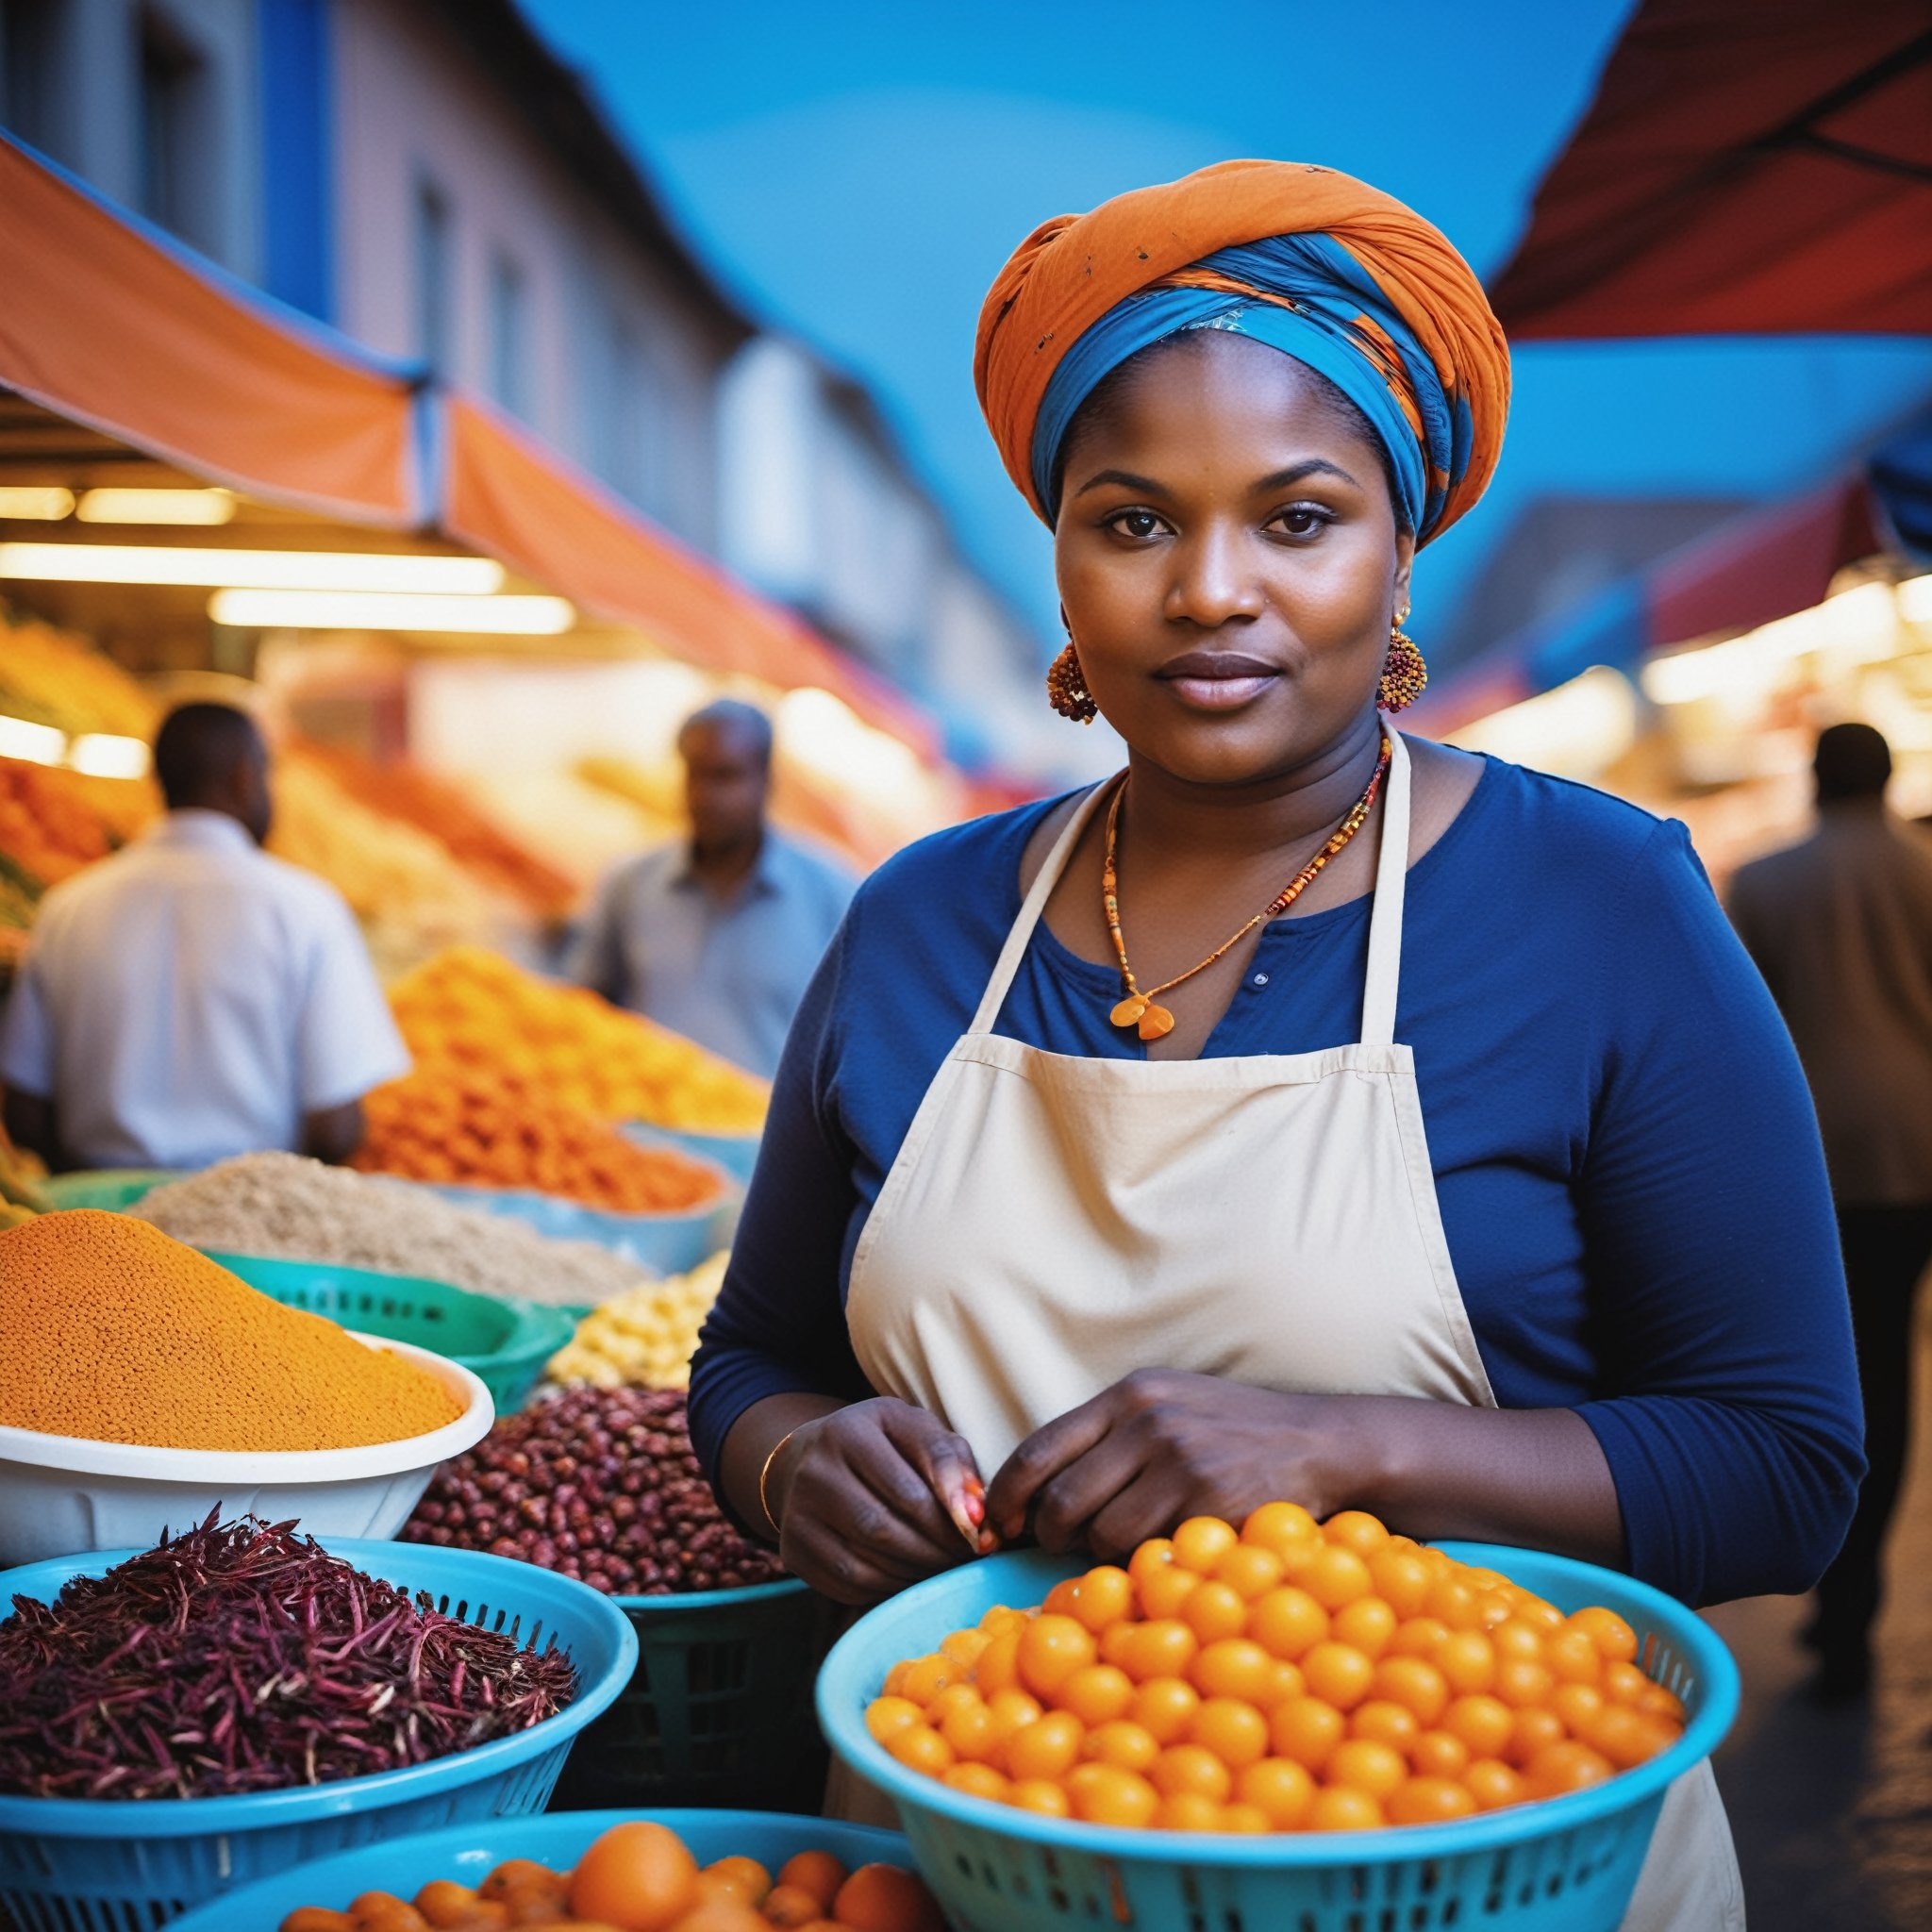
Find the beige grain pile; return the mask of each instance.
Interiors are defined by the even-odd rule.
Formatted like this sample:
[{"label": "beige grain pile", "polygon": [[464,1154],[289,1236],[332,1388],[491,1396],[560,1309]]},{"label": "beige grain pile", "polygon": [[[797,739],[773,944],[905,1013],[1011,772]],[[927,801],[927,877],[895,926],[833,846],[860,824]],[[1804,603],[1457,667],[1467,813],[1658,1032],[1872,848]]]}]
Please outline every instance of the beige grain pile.
[{"label": "beige grain pile", "polygon": [[514,1219],[456,1206],[411,1183],[364,1174],[286,1153],[265,1152],[239,1157],[152,1191],[131,1211],[185,1243],[222,1252],[333,1263],[434,1279],[489,1295],[579,1305],[602,1302],[652,1279],[645,1270],[592,1242],[550,1239]]}]

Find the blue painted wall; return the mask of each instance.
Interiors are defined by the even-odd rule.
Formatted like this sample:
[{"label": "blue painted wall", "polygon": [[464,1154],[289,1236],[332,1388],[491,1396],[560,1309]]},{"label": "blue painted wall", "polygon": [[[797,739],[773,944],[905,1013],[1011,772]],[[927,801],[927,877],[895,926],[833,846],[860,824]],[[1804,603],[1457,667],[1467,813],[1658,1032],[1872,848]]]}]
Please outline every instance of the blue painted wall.
[{"label": "blue painted wall", "polygon": [[321,320],[333,319],[333,205],[330,46],[330,0],[258,0],[260,87],[264,285],[268,291]]}]

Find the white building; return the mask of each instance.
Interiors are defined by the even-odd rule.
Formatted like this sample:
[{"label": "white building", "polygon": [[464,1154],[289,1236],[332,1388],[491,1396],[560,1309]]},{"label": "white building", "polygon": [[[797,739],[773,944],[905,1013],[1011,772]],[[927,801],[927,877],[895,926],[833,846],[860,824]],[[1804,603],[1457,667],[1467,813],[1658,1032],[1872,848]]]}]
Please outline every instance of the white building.
[{"label": "white building", "polygon": [[855,655],[1024,766],[1040,763],[998,721],[1040,709],[1041,645],[949,544],[941,517],[860,387],[791,342],[757,334],[667,222],[645,181],[575,75],[550,53],[510,0],[0,0],[0,125],[245,281],[388,356],[493,402],[666,529],[798,610]]},{"label": "white building", "polygon": [[1079,763],[1045,705],[1040,640],[951,543],[941,510],[912,472],[868,391],[795,341],[766,333],[746,343],[729,367],[722,386],[720,555],[734,574],[798,609],[854,654],[941,711],[953,731],[956,750],[970,760],[991,755],[1022,771],[1047,773]]}]

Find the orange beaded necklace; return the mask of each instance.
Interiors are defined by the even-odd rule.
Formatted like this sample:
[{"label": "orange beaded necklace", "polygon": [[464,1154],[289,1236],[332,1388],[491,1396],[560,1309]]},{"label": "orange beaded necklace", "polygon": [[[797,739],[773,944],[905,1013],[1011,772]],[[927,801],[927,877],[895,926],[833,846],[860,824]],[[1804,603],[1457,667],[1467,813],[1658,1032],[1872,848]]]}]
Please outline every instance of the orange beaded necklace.
[{"label": "orange beaded necklace", "polygon": [[1110,1009],[1110,1023],[1123,1028],[1134,1026],[1142,1041],[1154,1041],[1172,1031],[1175,1023],[1172,1011],[1157,1003],[1157,995],[1172,990],[1217,962],[1250,931],[1285,911],[1361,828],[1371,811],[1391,756],[1391,742],[1384,734],[1376,765],[1365,791],[1324,845],[1280,893],[1225,941],[1194,967],[1144,992],[1137,984],[1128,961],[1119,912],[1116,858],[1117,827],[1124,783],[1117,790],[1109,807],[1106,828],[1103,894],[1104,910],[1127,993]]}]

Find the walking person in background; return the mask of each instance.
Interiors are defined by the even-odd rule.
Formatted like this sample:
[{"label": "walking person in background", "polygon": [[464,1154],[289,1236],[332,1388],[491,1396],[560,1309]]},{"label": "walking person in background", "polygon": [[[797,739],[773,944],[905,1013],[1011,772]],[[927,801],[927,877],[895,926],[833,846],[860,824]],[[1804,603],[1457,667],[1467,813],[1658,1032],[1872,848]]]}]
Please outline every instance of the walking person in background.
[{"label": "walking person in background", "polygon": [[266,746],[249,716],[228,706],[191,702],[170,712],[154,741],[154,766],[168,813],[125,848],[47,893],[0,1035],[5,1128],[14,1141],[54,1167],[199,1167],[251,1151],[282,1149],[341,1163],[361,1144],[363,1094],[408,1071],[409,1062],[349,908],[327,883],[261,851],[273,817]]},{"label": "walking person in background", "polygon": [[1814,754],[1818,824],[1808,839],[1740,867],[1728,892],[1730,916],[1790,1025],[1817,1105],[1844,1256],[1865,1405],[1869,1470],[1844,1546],[1818,1587],[1817,1609],[1804,1639],[1822,1657],[1815,1687],[1824,1696],[1854,1696],[1866,1690],[1871,1675],[1870,1632],[1880,1607],[1882,1549],[1900,1489],[1909,1432],[1915,1291],[1932,1253],[1932,845],[1888,812],[1883,799],[1892,766],[1887,740],[1869,724],[1843,723],[1822,731]]},{"label": "walking person in background", "polygon": [[858,883],[829,858],[775,831],[767,821],[773,754],[773,726],[764,713],[749,704],[723,699],[691,716],[678,736],[691,837],[643,853],[618,869],[600,888],[567,966],[569,975],[609,1000],[666,1025],[763,1078],[773,1074],[794,1013]]}]

